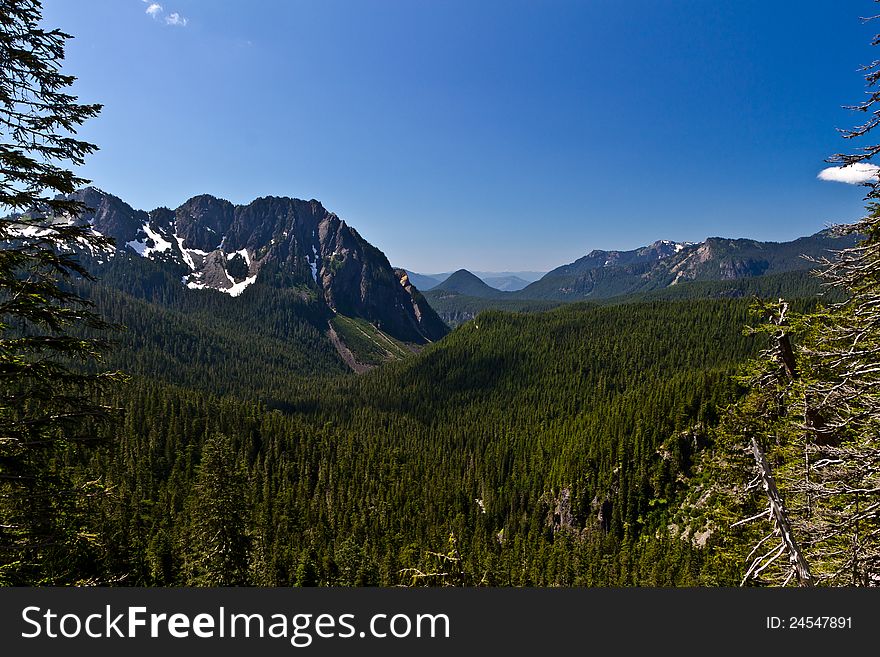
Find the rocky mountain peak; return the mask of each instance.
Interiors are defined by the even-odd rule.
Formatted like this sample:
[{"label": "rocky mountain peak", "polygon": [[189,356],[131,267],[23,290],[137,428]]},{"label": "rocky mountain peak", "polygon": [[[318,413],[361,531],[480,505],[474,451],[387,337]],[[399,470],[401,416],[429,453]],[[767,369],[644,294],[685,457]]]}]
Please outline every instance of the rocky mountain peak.
[{"label": "rocky mountain peak", "polygon": [[193,197],[182,204],[174,211],[175,219],[175,232],[182,240],[181,246],[185,248],[211,251],[218,248],[222,237],[228,232],[232,224],[234,216],[234,207],[230,202],[207,194]]},{"label": "rocky mountain peak", "polygon": [[71,195],[72,199],[80,201],[85,205],[86,209],[80,218],[80,222],[90,224],[97,231],[116,240],[117,244],[122,244],[135,238],[138,231],[149,219],[148,214],[140,210],[136,210],[119,198],[95,187],[86,187]]},{"label": "rocky mountain peak", "polygon": [[190,289],[209,289],[237,296],[259,280],[275,286],[290,286],[318,296],[331,311],[366,319],[393,336],[408,342],[426,342],[442,337],[448,330],[410,282],[403,284],[383,253],[363,239],[357,231],[317,201],[271,196],[262,197],[242,206],[208,194],[193,196],[172,211],[164,206],[149,213],[134,209],[119,198],[93,188],[85,188],[72,195],[91,209],[81,217],[98,232],[114,238],[121,252],[133,253],[173,268]]}]

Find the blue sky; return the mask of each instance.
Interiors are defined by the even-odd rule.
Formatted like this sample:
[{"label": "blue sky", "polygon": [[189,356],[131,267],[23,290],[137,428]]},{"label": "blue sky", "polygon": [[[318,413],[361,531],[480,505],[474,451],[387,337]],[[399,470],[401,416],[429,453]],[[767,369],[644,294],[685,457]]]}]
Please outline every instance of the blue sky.
[{"label": "blue sky", "polygon": [[424,272],[466,268],[485,270],[545,270],[571,261],[594,248],[631,248],[660,239],[697,241],[713,235],[785,241],[860,216],[864,188],[816,179],[826,157],[850,146],[835,132],[858,119],[840,106],[860,101],[865,89],[859,66],[878,56],[868,44],[879,27],[858,21],[877,9],[869,0],[778,2],[746,0],[547,1],[299,0],[159,0],[44,0],[45,21],[76,36],[67,49],[66,71],[79,77],[76,90],[83,101],[104,103],[106,109],[80,132],[101,147],[81,173],[138,208],[174,207],[197,193],[211,193],[241,204],[264,194],[319,199],[385,252],[393,264]]}]

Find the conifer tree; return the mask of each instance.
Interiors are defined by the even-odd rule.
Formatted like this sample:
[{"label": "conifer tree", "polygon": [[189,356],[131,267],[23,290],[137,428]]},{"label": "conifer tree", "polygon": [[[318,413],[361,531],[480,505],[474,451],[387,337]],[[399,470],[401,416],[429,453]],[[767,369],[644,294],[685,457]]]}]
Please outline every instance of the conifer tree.
[{"label": "conifer tree", "polygon": [[76,138],[76,128],[100,111],[100,105],[80,104],[68,91],[75,78],[60,71],[69,34],[40,27],[42,8],[39,0],[0,0],[0,217],[0,304],[0,581],[62,583],[71,579],[73,554],[92,537],[72,515],[82,495],[64,475],[61,454],[67,447],[94,440],[90,420],[105,416],[109,410],[95,400],[94,393],[107,381],[107,375],[87,373],[76,363],[94,361],[108,344],[103,338],[87,339],[73,334],[71,330],[109,328],[106,324],[66,282],[90,276],[77,259],[74,250],[107,248],[111,242],[74,223],[83,206],[64,197],[86,182],[69,168],[82,162],[97,146]]},{"label": "conifer tree", "polygon": [[238,586],[248,584],[248,571],[250,543],[247,531],[246,475],[235,459],[235,451],[229,438],[222,433],[208,438],[202,448],[202,458],[197,470],[196,480],[188,504],[188,526],[184,528],[183,537],[184,568],[189,586]]}]

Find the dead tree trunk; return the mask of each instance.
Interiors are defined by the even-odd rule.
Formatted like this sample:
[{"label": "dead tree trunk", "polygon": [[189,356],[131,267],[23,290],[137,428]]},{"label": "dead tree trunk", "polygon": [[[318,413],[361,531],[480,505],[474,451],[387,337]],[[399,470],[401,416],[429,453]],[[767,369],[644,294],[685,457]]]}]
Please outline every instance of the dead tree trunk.
[{"label": "dead tree trunk", "polygon": [[779,531],[784,545],[789,556],[789,560],[796,574],[800,587],[812,587],[814,583],[809,567],[794,536],[786,514],[782,498],[779,493],[769,464],[761,447],[756,439],[751,438],[751,449],[766,493],[769,501],[771,515]]},{"label": "dead tree trunk", "polygon": [[794,380],[799,377],[796,365],[796,360],[790,339],[784,327],[786,320],[786,314],[788,310],[788,303],[781,299],[779,301],[779,311],[777,316],[771,317],[771,321],[781,328],[775,336],[777,345],[777,353],[790,380]]}]

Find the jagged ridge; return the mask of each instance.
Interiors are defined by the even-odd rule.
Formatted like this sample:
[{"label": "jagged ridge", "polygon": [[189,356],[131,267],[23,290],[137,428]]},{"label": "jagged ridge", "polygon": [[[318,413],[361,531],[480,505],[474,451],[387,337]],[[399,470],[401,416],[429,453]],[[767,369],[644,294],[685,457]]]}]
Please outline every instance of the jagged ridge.
[{"label": "jagged ridge", "polygon": [[383,331],[403,341],[421,343],[441,338],[448,329],[401,270],[394,270],[382,252],[363,239],[357,231],[314,199],[307,201],[285,197],[261,197],[244,206],[206,194],[191,198],[174,210],[164,207],[148,212],[136,209],[112,195],[89,186],[70,197],[83,202],[89,210],[78,219],[100,233],[115,239],[119,252],[135,253],[173,268],[190,289],[210,289],[238,296],[258,280],[263,284],[297,288],[322,300],[334,312],[367,320]]}]

